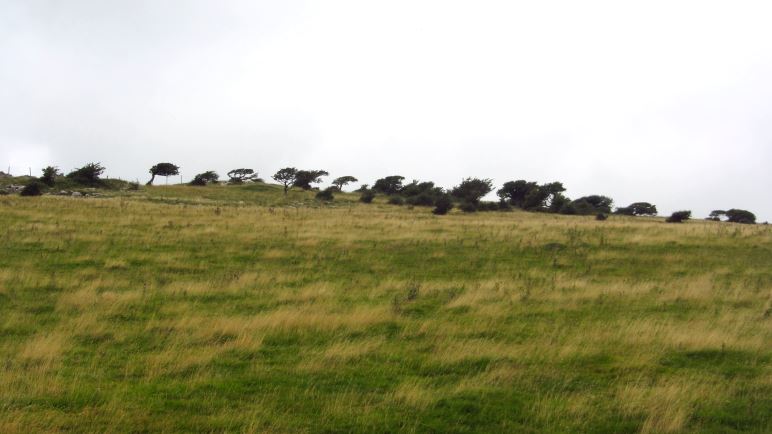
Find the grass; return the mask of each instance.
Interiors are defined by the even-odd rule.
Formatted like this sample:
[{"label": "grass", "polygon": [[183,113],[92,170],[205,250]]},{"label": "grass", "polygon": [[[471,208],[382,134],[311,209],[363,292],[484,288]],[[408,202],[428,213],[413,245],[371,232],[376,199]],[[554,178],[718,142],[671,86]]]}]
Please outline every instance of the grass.
[{"label": "grass", "polygon": [[611,216],[608,220],[516,212],[434,216],[428,209],[357,203],[355,195],[338,195],[332,204],[319,204],[310,193],[294,191],[285,199],[277,186],[258,184],[241,186],[155,187],[133,192],[113,190],[98,198],[0,196],[0,432],[354,432],[694,432],[770,432],[772,409],[772,233],[768,227],[697,221],[669,226],[660,219]]}]

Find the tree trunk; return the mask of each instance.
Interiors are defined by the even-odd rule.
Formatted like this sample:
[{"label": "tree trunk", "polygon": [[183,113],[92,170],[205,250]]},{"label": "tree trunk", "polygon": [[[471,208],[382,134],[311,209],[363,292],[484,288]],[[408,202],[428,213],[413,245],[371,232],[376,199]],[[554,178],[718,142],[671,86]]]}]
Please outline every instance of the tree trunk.
[{"label": "tree trunk", "polygon": [[153,184],[154,180],[156,175],[153,172],[151,179],[147,182],[146,186],[147,185],[149,186]]}]

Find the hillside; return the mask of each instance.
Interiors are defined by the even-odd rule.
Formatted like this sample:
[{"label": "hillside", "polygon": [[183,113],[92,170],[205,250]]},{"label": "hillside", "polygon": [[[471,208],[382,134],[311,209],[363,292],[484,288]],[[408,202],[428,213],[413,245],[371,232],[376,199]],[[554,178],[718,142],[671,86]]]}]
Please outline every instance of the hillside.
[{"label": "hillside", "polygon": [[101,198],[0,196],[0,432],[194,432],[679,432],[768,432],[772,430],[772,232],[768,226],[698,221],[666,225],[661,218],[569,216],[512,211],[434,216],[428,208],[359,203],[357,194],[339,194],[331,204],[316,202],[312,193],[292,190],[286,198],[278,185],[256,184],[240,186],[177,186],[106,190]]}]

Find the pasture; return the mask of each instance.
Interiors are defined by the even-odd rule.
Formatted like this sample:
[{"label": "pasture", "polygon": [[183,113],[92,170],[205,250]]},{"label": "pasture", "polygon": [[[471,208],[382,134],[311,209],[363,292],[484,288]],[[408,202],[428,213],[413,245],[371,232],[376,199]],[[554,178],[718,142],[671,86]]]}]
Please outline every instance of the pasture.
[{"label": "pasture", "polygon": [[95,198],[2,196],[0,209],[0,432],[571,432],[642,433],[772,432],[772,232],[768,226],[695,221],[666,225],[662,219],[612,216],[605,222],[586,217],[517,212],[433,215],[429,209],[358,203],[356,194],[340,194],[330,205],[316,202],[312,193],[293,191],[285,199],[277,186],[259,184],[246,186],[154,187]]}]

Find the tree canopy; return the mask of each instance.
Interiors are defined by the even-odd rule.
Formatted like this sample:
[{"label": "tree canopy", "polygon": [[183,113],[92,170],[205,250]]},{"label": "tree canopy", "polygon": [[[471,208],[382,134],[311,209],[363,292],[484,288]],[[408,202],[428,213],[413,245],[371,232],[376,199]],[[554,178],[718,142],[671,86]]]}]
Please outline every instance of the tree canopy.
[{"label": "tree canopy", "polygon": [[149,173],[151,174],[151,178],[146,185],[152,185],[156,176],[163,176],[165,177],[179,175],[179,166],[172,163],[163,162],[157,164],[153,166],[149,169]]},{"label": "tree canopy", "polygon": [[402,182],[405,178],[402,176],[396,175],[392,175],[376,180],[372,188],[375,191],[384,194],[391,195],[396,194],[400,192],[402,188]]},{"label": "tree canopy", "polygon": [[358,179],[352,176],[342,176],[337,178],[332,181],[332,185],[339,191],[342,191],[342,188],[349,183],[358,182]]},{"label": "tree canopy", "polygon": [[292,184],[293,186],[298,187],[304,190],[310,190],[312,187],[311,183],[321,183],[321,176],[327,176],[330,174],[324,170],[298,170],[295,174],[294,180]]},{"label": "tree canopy", "polygon": [[283,168],[278,171],[271,177],[276,181],[283,185],[285,196],[287,193],[289,188],[295,181],[298,170],[293,167],[286,167],[288,168]]},{"label": "tree canopy", "polygon": [[229,178],[229,183],[234,184],[240,184],[247,181],[253,181],[257,179],[258,175],[253,169],[247,168],[241,168],[237,169],[233,169],[226,174]]}]

